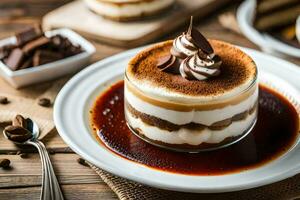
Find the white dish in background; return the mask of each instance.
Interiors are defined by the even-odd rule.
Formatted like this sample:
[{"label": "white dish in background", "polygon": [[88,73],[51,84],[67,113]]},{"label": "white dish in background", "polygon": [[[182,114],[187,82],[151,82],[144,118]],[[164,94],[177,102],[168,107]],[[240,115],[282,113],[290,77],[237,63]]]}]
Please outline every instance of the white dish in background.
[{"label": "white dish in background", "polygon": [[266,33],[262,33],[256,30],[253,26],[253,20],[255,12],[255,4],[256,6],[255,0],[245,0],[240,6],[237,11],[237,18],[239,26],[244,35],[250,40],[257,45],[260,46],[263,51],[279,56],[283,57],[286,56],[290,56],[298,58],[300,58],[300,48],[297,48],[287,44],[273,37]]},{"label": "white dish in background", "polygon": [[[121,53],[98,62],[87,68],[76,75],[63,87],[56,99],[54,107],[54,121],[57,129],[61,137],[72,149],[86,160],[103,169],[118,176],[144,184],[159,188],[178,191],[204,193],[211,193],[235,191],[256,187],[272,183],[292,176],[300,172],[300,149],[299,145],[295,146],[292,151],[288,152],[279,158],[261,167],[239,173],[234,173],[226,175],[214,176],[205,176],[185,175],[166,172],[147,167],[123,158],[117,155],[102,145],[98,143],[92,134],[91,128],[89,124],[89,111],[98,95],[119,79],[123,79],[124,70],[130,58],[137,54],[143,47]],[[253,58],[258,66],[260,74],[260,79],[263,78],[265,82],[271,82],[273,86],[283,89],[285,93],[291,94],[298,102],[300,99],[300,81],[299,83],[300,71],[296,65],[275,57],[267,55],[251,49],[244,48],[242,49]]]},{"label": "white dish in background", "polygon": [[[89,42],[79,35],[73,31],[69,29],[56,29],[58,30],[48,31],[44,33],[48,37],[59,34],[66,37],[74,44],[80,45],[84,51],[82,53],[72,56],[56,61],[42,65],[30,68],[23,69],[15,71],[10,70],[1,60],[0,63],[0,73],[2,77],[10,83],[13,87],[18,88],[36,83],[54,79],[61,76],[78,71],[84,67],[88,62],[95,51],[95,47]],[[15,37],[10,37],[0,41],[0,46],[8,44],[15,43],[16,41]]]},{"label": "white dish in background", "polygon": [[300,42],[300,15],[299,15],[296,22],[296,36],[298,40],[299,44]]}]

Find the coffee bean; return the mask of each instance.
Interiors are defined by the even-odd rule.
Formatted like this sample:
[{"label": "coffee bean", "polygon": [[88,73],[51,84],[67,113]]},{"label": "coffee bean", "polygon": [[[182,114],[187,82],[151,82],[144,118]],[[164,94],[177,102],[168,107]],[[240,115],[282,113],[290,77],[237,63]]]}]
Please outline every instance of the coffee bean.
[{"label": "coffee bean", "polygon": [[6,126],[4,130],[5,132],[6,133],[10,135],[25,135],[31,132],[28,131],[28,130],[20,126],[16,126],[10,125],[11,126]]},{"label": "coffee bean", "polygon": [[41,106],[46,107],[50,107],[51,103],[51,101],[47,98],[41,98],[38,100],[38,104]]},{"label": "coffee bean", "polygon": [[23,143],[24,142],[31,138],[32,135],[30,134],[31,135],[26,134],[28,135],[13,135],[9,136],[9,139],[15,142]]},{"label": "coffee bean", "polygon": [[15,154],[18,155],[22,158],[28,158],[28,154],[27,153],[23,153],[20,151],[19,151]]},{"label": "coffee bean", "polygon": [[8,104],[9,102],[7,97],[1,96],[0,97],[0,104]]},{"label": "coffee bean", "polygon": [[0,167],[3,168],[9,168],[10,164],[10,160],[8,159],[0,159]]},{"label": "coffee bean", "polygon": [[26,153],[23,153],[19,154],[20,157],[24,159],[24,158],[28,158],[29,155]]},{"label": "coffee bean", "polygon": [[78,158],[77,161],[78,163],[84,166],[89,166],[86,161],[82,158]]},{"label": "coffee bean", "polygon": [[54,155],[56,152],[53,150],[49,150],[49,154]]},{"label": "coffee bean", "polygon": [[15,115],[17,116],[13,119],[12,124],[14,126],[19,126],[24,128],[27,129],[27,124],[26,120],[23,116],[18,114],[19,115]]},{"label": "coffee bean", "polygon": [[32,136],[31,132],[24,128],[19,126],[7,126],[6,128],[5,126],[4,132],[8,138],[9,139],[16,142],[24,142],[32,137]]}]

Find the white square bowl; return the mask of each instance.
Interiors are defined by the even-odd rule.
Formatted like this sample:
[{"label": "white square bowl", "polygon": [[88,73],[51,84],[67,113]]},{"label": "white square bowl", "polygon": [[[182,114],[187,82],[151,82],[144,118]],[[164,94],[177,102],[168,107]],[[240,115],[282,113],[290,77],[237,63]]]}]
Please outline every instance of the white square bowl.
[{"label": "white square bowl", "polygon": [[[85,67],[88,62],[95,51],[95,47],[93,45],[78,34],[71,30],[63,28],[64,29],[59,29],[45,32],[45,36],[50,37],[59,34],[69,39],[73,44],[81,46],[83,52],[78,54],[52,62],[38,66],[19,70],[13,71],[0,60],[0,75],[12,85],[13,87],[18,88],[29,85],[37,83],[54,79],[64,75],[76,72]],[[8,44],[12,44],[16,42],[16,37],[10,37],[0,41],[0,46]]]}]

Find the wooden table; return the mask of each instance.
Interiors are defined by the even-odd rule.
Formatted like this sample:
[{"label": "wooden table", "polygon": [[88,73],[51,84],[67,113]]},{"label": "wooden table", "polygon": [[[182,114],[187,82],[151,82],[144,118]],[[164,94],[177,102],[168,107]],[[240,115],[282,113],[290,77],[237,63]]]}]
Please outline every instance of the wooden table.
[{"label": "wooden table", "polygon": [[[67,147],[59,136],[55,130],[47,135],[44,141],[46,145],[54,154],[51,154],[51,159],[65,195],[66,199],[116,199],[117,197],[92,169],[77,163],[78,156],[71,149]],[[37,153],[34,149],[28,149],[29,153],[29,157],[24,159],[8,148],[9,149],[0,151],[0,158],[7,158],[11,160],[13,167],[9,170],[0,169],[0,199],[13,199],[17,200],[22,199],[39,199],[41,180],[41,166],[40,159]],[[65,3],[70,0],[45,0],[41,1],[37,0],[22,1],[18,0],[2,0],[0,4],[0,38],[4,38],[12,34],[23,27],[40,21],[42,16],[49,11]],[[206,36],[230,42],[239,45],[254,48],[258,48],[253,44],[241,35],[228,30],[222,27],[218,21],[218,15],[213,15],[202,21],[197,23],[198,27]],[[127,49],[114,47],[92,41],[95,46],[97,51],[92,60],[92,63],[106,57],[118,53]],[[25,95],[33,90],[37,92],[36,96],[46,88],[51,87],[51,83],[45,83],[40,85],[26,88],[16,91],[7,86],[7,90],[13,93],[19,93]],[[177,32],[156,41],[161,41],[167,38],[172,38],[184,30],[184,26]],[[222,10],[217,14],[229,11],[234,12],[236,5]],[[0,138],[0,145],[8,145],[1,133]],[[300,61],[293,60],[297,63]]]}]

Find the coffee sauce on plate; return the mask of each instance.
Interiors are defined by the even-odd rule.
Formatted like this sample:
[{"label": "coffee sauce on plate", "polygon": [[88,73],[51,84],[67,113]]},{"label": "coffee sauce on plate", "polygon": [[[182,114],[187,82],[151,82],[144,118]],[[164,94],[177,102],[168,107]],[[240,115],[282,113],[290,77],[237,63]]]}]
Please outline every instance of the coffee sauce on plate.
[{"label": "coffee sauce on plate", "polygon": [[124,82],[120,81],[112,86],[103,94],[98,97],[91,111],[91,124],[99,143],[118,155],[131,161],[139,163],[152,168],[169,172],[194,175],[219,175],[238,172],[258,167],[277,158],[286,152],[295,144],[299,128],[299,118],[297,112],[291,103],[284,97],[278,93],[264,86],[260,86],[259,91],[259,109],[257,122],[251,133],[239,142],[223,149],[208,152],[196,153],[182,153],[166,150],[152,145],[145,142],[130,132],[126,124],[124,116]]}]

